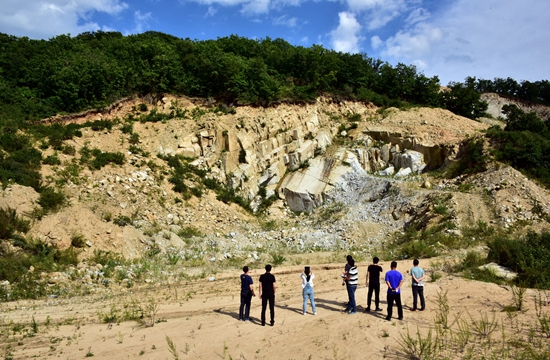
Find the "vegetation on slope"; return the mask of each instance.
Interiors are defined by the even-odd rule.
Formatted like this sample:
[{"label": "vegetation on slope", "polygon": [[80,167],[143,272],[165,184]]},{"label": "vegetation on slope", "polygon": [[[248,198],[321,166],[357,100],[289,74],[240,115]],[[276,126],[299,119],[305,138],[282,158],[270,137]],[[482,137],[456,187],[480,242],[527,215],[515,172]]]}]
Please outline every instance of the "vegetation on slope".
[{"label": "vegetation on slope", "polygon": [[[292,45],[281,39],[252,40],[234,36],[205,41],[193,41],[155,32],[126,36],[119,33],[98,31],[72,37],[63,35],[47,40],[33,40],[0,34],[0,180],[4,186],[11,182],[32,187],[40,193],[41,213],[32,214],[38,218],[48,211],[56,211],[67,202],[63,193],[52,184],[45,184],[40,174],[41,164],[60,165],[56,153],[44,158],[41,151],[49,148],[75,157],[75,149],[65,144],[66,140],[81,136],[83,126],[99,132],[120,125],[123,132],[130,135],[134,153],[139,153],[139,135],[132,131],[133,121],[155,122],[178,118],[198,118],[202,110],[190,113],[177,109],[169,114],[159,113],[143,104],[134,114],[123,120],[97,121],[93,123],[45,126],[35,121],[49,116],[80,111],[94,107],[104,107],[123,97],[139,94],[171,93],[216,99],[220,105],[213,112],[231,112],[231,105],[248,104],[265,106],[282,101],[299,102],[314,100],[321,93],[369,102],[382,107],[420,105],[446,108],[457,114],[474,119],[483,115],[488,105],[480,100],[480,92],[489,91],[549,105],[550,93],[548,81],[518,83],[511,79],[490,81],[467,78],[464,83],[451,83],[448,90],[441,92],[438,77],[427,78],[413,66],[401,64],[394,66],[363,54],[346,54],[314,46],[307,48]],[[543,121],[533,113],[526,114],[515,106],[506,106],[507,125],[504,130],[495,127],[486,132],[493,145],[495,159],[509,164],[550,187],[550,134],[547,120]],[[76,262],[77,252],[74,246],[63,252],[35,240],[22,237],[29,225],[11,209],[2,209],[1,241],[9,241],[22,252],[1,251],[8,271],[0,274],[0,279],[22,284],[21,297],[41,296],[41,292],[28,293],[25,286],[35,280],[27,271],[31,264],[42,264],[40,270],[47,271],[59,270]],[[492,229],[481,223],[472,229],[462,229],[464,236],[458,239],[445,233],[450,223],[443,203],[433,208],[441,217],[440,224],[432,228],[411,226],[395,244],[400,250],[398,257],[428,257],[440,254],[443,249],[455,249],[471,246],[471,233],[476,233],[477,243],[484,241],[494,245],[490,257],[499,260],[510,246],[496,241]],[[221,201],[238,203],[246,209],[250,205],[232,190],[205,177],[205,172],[190,165],[188,159],[166,156],[162,157],[172,169],[168,179],[184,200],[192,196],[200,196],[206,188],[215,191]],[[94,171],[110,163],[121,164],[125,162],[124,154],[103,152],[85,145],[67,168],[67,179],[84,166]],[[449,173],[451,177],[484,171],[488,162],[481,139],[471,139],[460,162]],[[541,261],[539,252],[532,252],[528,268],[516,269],[525,273],[544,274],[531,265]],[[530,280],[529,285],[549,287],[548,281],[543,277]],[[484,260],[471,255],[468,263],[472,269]],[[523,241],[529,250],[532,246],[531,237]],[[185,180],[197,185],[189,187]],[[128,224],[125,218],[119,223]]]}]

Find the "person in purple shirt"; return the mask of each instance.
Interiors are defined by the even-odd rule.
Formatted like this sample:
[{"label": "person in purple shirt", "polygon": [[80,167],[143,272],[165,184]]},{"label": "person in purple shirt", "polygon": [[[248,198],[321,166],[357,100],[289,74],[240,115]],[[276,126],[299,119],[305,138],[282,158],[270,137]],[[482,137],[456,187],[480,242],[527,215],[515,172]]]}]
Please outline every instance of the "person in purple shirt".
[{"label": "person in purple shirt", "polygon": [[391,270],[386,273],[385,278],[386,283],[388,287],[387,294],[387,302],[388,306],[387,310],[388,314],[386,320],[390,321],[392,317],[393,307],[393,303],[395,302],[398,309],[398,319],[403,321],[403,311],[400,294],[400,289],[402,285],[404,280],[402,274],[396,270],[397,266],[397,262],[392,260],[391,265]]}]

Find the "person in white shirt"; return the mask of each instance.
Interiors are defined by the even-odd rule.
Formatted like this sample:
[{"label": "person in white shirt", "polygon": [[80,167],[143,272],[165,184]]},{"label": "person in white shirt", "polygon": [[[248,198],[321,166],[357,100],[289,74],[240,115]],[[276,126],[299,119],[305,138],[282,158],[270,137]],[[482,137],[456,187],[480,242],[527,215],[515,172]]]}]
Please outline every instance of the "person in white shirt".
[{"label": "person in white shirt", "polygon": [[349,261],[350,268],[347,273],[345,277],[347,288],[348,293],[349,301],[348,305],[345,311],[349,313],[350,315],[357,314],[357,309],[355,297],[355,293],[357,288],[358,282],[358,270],[353,259]]},{"label": "person in white shirt", "polygon": [[314,315],[316,315],[316,307],[314,298],[313,281],[315,275],[311,271],[310,267],[306,266],[303,273],[301,275],[303,293],[302,291],[303,299],[303,315],[306,315],[307,309],[307,302],[309,298],[311,304],[312,310]]}]

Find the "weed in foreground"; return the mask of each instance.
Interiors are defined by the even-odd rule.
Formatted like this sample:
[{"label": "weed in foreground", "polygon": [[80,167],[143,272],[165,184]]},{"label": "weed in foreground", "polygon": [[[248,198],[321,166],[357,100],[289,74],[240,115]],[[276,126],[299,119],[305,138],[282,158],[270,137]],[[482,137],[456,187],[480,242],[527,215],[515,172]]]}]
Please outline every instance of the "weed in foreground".
[{"label": "weed in foreground", "polygon": [[488,313],[482,313],[479,319],[475,319],[470,314],[470,319],[472,327],[473,332],[480,337],[489,339],[493,332],[497,329],[499,322],[494,312],[491,320],[487,314]]},{"label": "weed in foreground", "polygon": [[167,342],[169,350],[174,360],[178,360],[179,359],[179,355],[175,344],[174,343],[171,338],[166,335],[165,334],[165,338]]},{"label": "weed in foreground", "polygon": [[432,328],[424,338],[417,327],[416,335],[411,335],[408,328],[406,335],[401,333],[400,337],[397,341],[400,350],[404,359],[414,360],[427,359],[433,359],[438,357],[439,349],[439,341],[436,334],[435,338],[432,334]]}]

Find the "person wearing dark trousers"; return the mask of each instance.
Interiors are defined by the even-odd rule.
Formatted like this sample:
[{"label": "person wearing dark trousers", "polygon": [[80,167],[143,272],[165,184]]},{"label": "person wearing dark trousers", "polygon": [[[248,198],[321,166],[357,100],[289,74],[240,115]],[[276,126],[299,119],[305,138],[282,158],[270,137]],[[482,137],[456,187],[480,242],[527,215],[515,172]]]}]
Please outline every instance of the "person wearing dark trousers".
[{"label": "person wearing dark trousers", "polygon": [[398,319],[403,321],[403,311],[400,294],[400,289],[403,283],[403,277],[401,273],[396,270],[397,266],[397,262],[393,261],[391,263],[391,270],[387,272],[385,277],[385,281],[388,287],[387,294],[387,302],[388,306],[387,310],[388,314],[387,315],[386,320],[390,321],[392,317],[393,307],[394,301],[398,309]]},{"label": "person wearing dark trousers", "polygon": [[246,322],[250,321],[250,315],[249,317],[252,296],[255,296],[252,277],[249,274],[249,270],[248,266],[243,266],[243,274],[240,275],[241,283],[241,299],[239,311],[239,320],[246,321]]},{"label": "person wearing dark trousers", "polygon": [[[425,301],[423,293],[424,287],[423,279],[425,278],[425,273],[423,269],[419,265],[419,259],[414,259],[413,263],[413,267],[410,272],[412,280],[413,305],[411,311],[417,311],[415,310],[424,311],[425,309]],[[420,299],[420,309],[417,308],[417,300],[418,296]]]},{"label": "person wearing dark trousers", "polygon": [[276,285],[276,281],[275,277],[271,273],[272,266],[268,264],[265,267],[265,273],[260,276],[259,281],[259,295],[262,302],[261,321],[261,325],[265,327],[266,320],[265,315],[268,301],[269,302],[270,314],[270,325],[274,326],[275,301]]},{"label": "person wearing dark trousers", "polygon": [[348,305],[345,311],[351,315],[353,314],[357,314],[357,309],[355,297],[355,293],[357,288],[358,280],[358,270],[355,264],[354,258],[349,260],[350,267],[345,278],[346,282],[347,289],[349,301]]},{"label": "person wearing dark trousers", "polygon": [[[354,260],[352,256],[353,255],[347,255],[346,258],[346,262],[345,266],[344,271],[340,276],[342,277],[342,286],[343,286],[347,285],[347,278],[349,269],[351,268],[350,261]],[[349,303],[349,299],[348,302],[346,304],[346,308],[348,308],[350,304]],[[349,292],[347,286],[346,286],[346,290],[348,293],[348,299],[349,297]]]},{"label": "person wearing dark trousers", "polygon": [[380,277],[382,270],[383,272],[382,266],[378,265],[379,261],[379,257],[373,257],[373,264],[369,265],[367,270],[366,279],[366,285],[368,288],[367,303],[367,307],[364,311],[370,312],[371,308],[371,303],[373,292],[375,297],[375,311],[383,311],[379,306],[380,298],[379,300],[380,288]]}]

